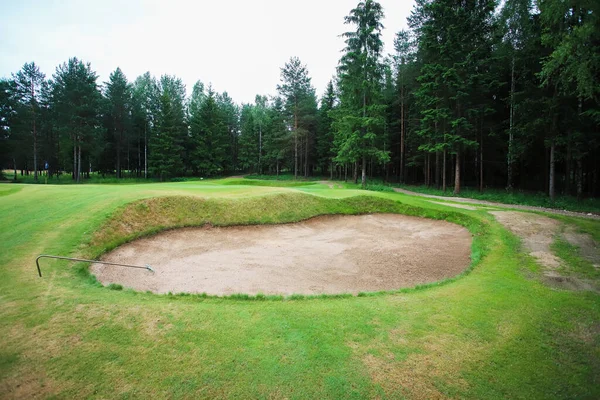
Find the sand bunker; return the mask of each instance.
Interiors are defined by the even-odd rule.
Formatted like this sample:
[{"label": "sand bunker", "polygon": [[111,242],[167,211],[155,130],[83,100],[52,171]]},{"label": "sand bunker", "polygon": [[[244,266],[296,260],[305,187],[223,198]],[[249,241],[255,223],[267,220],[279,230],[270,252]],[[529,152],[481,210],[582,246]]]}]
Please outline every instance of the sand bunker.
[{"label": "sand bunker", "polygon": [[471,236],[465,228],[447,222],[390,214],[376,214],[357,216],[325,216],[294,224],[213,228],[188,228],[169,231],[124,245],[106,255],[102,260],[132,264],[150,264],[156,272],[94,264],[90,269],[103,284],[116,283],[138,290],[159,293],[205,293],[215,295],[224,295],[237,293],[256,294],[313,294],[356,293],[363,291],[391,290],[444,279],[458,274],[469,265]]}]

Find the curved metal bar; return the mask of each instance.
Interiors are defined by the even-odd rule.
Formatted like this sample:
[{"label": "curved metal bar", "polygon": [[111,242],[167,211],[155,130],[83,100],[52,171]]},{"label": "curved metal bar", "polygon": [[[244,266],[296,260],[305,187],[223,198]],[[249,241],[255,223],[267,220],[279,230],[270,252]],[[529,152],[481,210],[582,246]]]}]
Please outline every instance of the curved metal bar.
[{"label": "curved metal bar", "polygon": [[39,258],[49,258],[65,260],[81,262],[96,263],[108,265],[120,266],[124,267],[141,269],[145,269],[154,273],[154,271],[150,265],[146,264],[143,266],[132,265],[94,260],[81,259],[68,257],[48,255],[39,255],[36,259],[36,263],[39,277],[42,277],[41,269],[39,263]]}]

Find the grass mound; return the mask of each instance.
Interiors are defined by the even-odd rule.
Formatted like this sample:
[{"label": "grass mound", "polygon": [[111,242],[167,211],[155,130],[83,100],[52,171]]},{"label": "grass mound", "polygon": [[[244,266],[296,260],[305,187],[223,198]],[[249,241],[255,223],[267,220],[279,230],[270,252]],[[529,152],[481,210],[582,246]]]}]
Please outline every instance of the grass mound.
[{"label": "grass mound", "polygon": [[299,193],[285,193],[265,196],[239,199],[205,199],[194,197],[178,196],[144,199],[126,205],[118,209],[93,237],[86,255],[90,257],[96,257],[134,239],[154,234],[169,229],[207,225],[222,226],[291,223],[301,221],[315,216],[336,214],[351,215],[374,213],[392,213],[446,220],[465,226],[473,232],[479,229],[480,223],[465,214],[432,210],[406,205],[399,202],[372,196],[358,196],[341,199],[331,199]]}]

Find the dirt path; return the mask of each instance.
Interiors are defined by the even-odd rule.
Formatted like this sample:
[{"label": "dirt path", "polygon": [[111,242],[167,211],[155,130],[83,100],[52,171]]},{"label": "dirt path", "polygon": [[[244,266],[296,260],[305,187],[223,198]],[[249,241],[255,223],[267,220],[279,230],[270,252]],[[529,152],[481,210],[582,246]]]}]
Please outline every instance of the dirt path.
[{"label": "dirt path", "polygon": [[509,208],[527,211],[541,211],[553,214],[571,216],[591,219],[600,220],[600,215],[589,213],[583,213],[540,207],[520,205],[509,204],[473,199],[468,198],[440,196],[419,193],[399,188],[394,188],[394,191],[405,194],[422,197],[450,201],[460,203],[474,204],[487,206]]},{"label": "dirt path", "polygon": [[477,208],[473,206],[462,204],[447,203],[434,201],[427,201],[430,203],[456,208],[469,210],[473,211],[477,210]]},{"label": "dirt path", "polygon": [[104,260],[134,264],[149,264],[156,270],[155,274],[146,271],[93,265],[91,270],[103,284],[116,283],[138,290],[149,290],[157,293],[182,292],[224,295],[236,293],[257,294],[285,294],[357,293],[361,291],[391,290],[440,280],[457,275],[469,265],[471,236],[465,228],[447,222],[390,214],[376,214],[360,216],[336,216],[320,217],[296,224],[215,228],[192,228],[169,231],[124,245],[107,255]]},{"label": "dirt path", "polygon": [[[559,234],[560,222],[551,218],[535,214],[512,211],[491,211],[497,221],[522,239],[525,250],[538,261],[543,268],[544,283],[554,287],[571,290],[587,290],[598,291],[600,288],[596,282],[572,276],[566,276],[561,269],[564,262],[551,251],[551,246],[555,238]],[[600,260],[600,255],[594,241],[587,235],[578,233],[570,228],[564,236],[567,240],[581,249],[581,255],[592,262]]]}]

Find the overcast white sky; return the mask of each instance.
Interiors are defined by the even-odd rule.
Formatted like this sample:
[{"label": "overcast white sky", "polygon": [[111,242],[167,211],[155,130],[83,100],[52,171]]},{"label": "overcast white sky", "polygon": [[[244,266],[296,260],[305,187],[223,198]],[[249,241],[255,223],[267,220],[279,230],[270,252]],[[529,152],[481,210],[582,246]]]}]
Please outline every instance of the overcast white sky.
[{"label": "overcast white sky", "polygon": [[[90,63],[99,76],[99,83],[106,81],[111,72],[119,65],[130,81],[146,71],[156,76],[171,74],[180,77],[190,90],[197,80],[212,84],[217,92],[227,91],[236,102],[252,102],[256,94],[275,94],[281,68],[291,56],[298,56],[307,66],[318,95],[322,94],[328,81],[334,74],[343,44],[339,35],[349,28],[342,23],[344,18],[359,0],[212,0],[106,0],[94,1],[72,0],[0,0],[0,77],[8,77],[26,62],[35,61],[47,76],[51,76],[59,64],[74,56]],[[392,52],[394,33],[406,27],[406,19],[412,8],[414,0],[380,0],[385,12],[384,40],[387,52]]]}]

